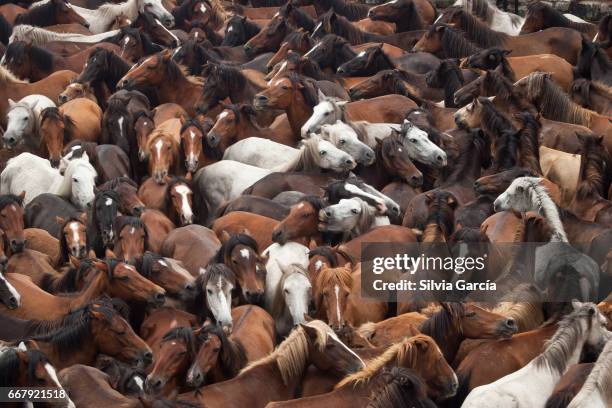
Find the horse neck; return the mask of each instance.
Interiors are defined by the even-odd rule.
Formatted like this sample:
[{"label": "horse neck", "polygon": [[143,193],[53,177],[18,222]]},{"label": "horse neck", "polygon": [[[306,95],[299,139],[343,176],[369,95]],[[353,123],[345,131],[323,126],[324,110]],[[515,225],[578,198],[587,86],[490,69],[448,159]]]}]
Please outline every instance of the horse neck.
[{"label": "horse neck", "polygon": [[422,242],[432,243],[439,242],[446,242],[446,237],[441,227],[438,223],[430,223],[426,225],[424,232],[423,230],[423,235]]},{"label": "horse neck", "polygon": [[445,94],[444,99],[444,107],[456,107],[454,100],[454,95],[457,90],[461,88],[463,84],[459,78],[455,75],[451,73],[446,79],[444,86],[444,90]]},{"label": "horse neck", "polygon": [[305,101],[302,95],[298,95],[293,101],[286,111],[290,126],[293,132],[294,136],[298,138],[298,141],[301,137],[301,128],[308,119],[312,116],[313,110]]},{"label": "horse neck", "polygon": [[240,374],[234,379],[241,382],[246,381],[251,381],[256,384],[261,382],[265,389],[276,394],[276,398],[272,396],[271,400],[287,400],[293,398],[302,381],[302,377],[298,376],[290,380],[289,384],[285,384],[282,377],[276,361],[274,360],[249,369],[245,372]]},{"label": "horse neck", "polygon": [[79,293],[76,297],[71,299],[70,304],[71,310],[73,310],[83,306],[102,295],[108,287],[110,282],[109,281],[106,272],[102,271],[97,271],[96,275],[91,282],[87,285],[85,289]]},{"label": "horse neck", "polygon": [[[39,349],[52,360],[54,366],[58,371],[63,368],[76,364],[83,364],[93,366],[95,359],[99,352],[96,344],[91,340],[91,336],[86,336],[85,341],[79,344],[78,349],[73,350],[69,356],[64,356],[60,357],[57,352],[55,346],[51,343],[38,340],[36,342]],[[53,356],[57,356],[54,359]]]},{"label": "horse neck", "polygon": [[531,189],[532,198],[547,221],[552,231],[551,236],[551,242],[568,242],[568,239],[556,205],[548,194],[539,192]]},{"label": "horse neck", "polygon": [[582,158],[585,162],[580,181],[578,185],[576,199],[582,199],[580,200],[591,199],[598,200],[603,198],[605,193],[604,182],[604,175],[599,175],[596,177],[590,177],[589,170],[589,161],[592,160],[583,154]]},{"label": "horse neck", "polygon": [[[468,159],[464,157],[464,160],[460,162],[458,166],[453,170],[449,176],[444,182],[445,186],[451,185],[455,183],[463,181],[463,182],[472,183],[480,176],[481,170],[481,164],[480,157],[478,157],[478,160],[473,159]],[[460,155],[465,156],[469,152],[461,152]]]},{"label": "horse neck", "polygon": [[[225,358],[221,357],[221,369],[223,373],[226,378],[232,378],[236,376],[239,372],[246,364],[246,360],[244,352],[244,348],[242,344],[238,341],[233,339],[232,337],[228,337],[227,340],[228,347],[223,347],[222,352],[223,355],[228,356]],[[233,362],[233,366],[226,365],[227,360]]]},{"label": "horse neck", "polygon": [[515,74],[506,57],[504,56],[503,56],[500,64],[502,67],[502,73],[506,78],[510,79],[513,83],[517,81],[516,80]]}]

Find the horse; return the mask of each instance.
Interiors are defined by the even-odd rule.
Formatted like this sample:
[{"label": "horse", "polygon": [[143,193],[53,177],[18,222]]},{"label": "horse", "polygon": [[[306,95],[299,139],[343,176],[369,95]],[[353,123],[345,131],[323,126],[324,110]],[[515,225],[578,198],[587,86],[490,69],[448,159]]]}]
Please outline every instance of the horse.
[{"label": "horse", "polygon": [[250,233],[257,243],[260,248],[267,248],[272,242],[272,232],[278,223],[278,221],[257,214],[235,211],[218,218],[213,222],[212,229],[220,236],[224,231],[231,234],[236,233],[246,232]]},{"label": "horse", "polygon": [[53,101],[57,100],[58,96],[69,84],[77,76],[73,72],[64,70],[56,72],[39,81],[31,83],[19,80],[7,69],[0,65],[0,81],[2,92],[0,99],[0,117],[5,124],[6,115],[9,109],[9,98],[13,100],[20,100],[28,95],[39,94],[47,97]]},{"label": "horse", "polygon": [[245,16],[232,16],[227,21],[223,40],[221,45],[226,46],[236,46],[243,45],[260,31],[259,26],[251,21]]},{"label": "horse", "polygon": [[593,43],[583,39],[582,44],[582,48],[580,52],[576,66],[577,74],[584,78],[592,80],[597,80],[602,82],[609,86],[612,85],[612,75],[610,75],[610,70],[612,66],[610,58],[598,43]]},{"label": "horse", "polygon": [[[117,34],[121,30],[116,30],[108,31],[97,34],[81,34],[60,32],[56,32],[43,28],[25,24],[21,24],[14,27],[10,38],[10,42],[21,41],[32,43],[36,45],[48,45],[50,50],[66,50],[66,46],[73,53],[87,47],[87,44],[97,43]],[[64,44],[50,44],[50,43],[62,42]]]},{"label": "horse", "polygon": [[143,253],[148,250],[148,231],[146,226],[143,221],[138,218],[129,216],[121,216],[117,218],[115,225],[116,234],[113,246],[114,253],[127,264],[135,265],[142,260]]},{"label": "horse", "polygon": [[59,217],[58,216],[56,221],[61,224],[61,235],[59,241],[60,248],[61,264],[69,263],[69,257],[71,256],[78,259],[84,259],[87,255],[90,248],[87,241],[87,224],[83,213],[80,218],[73,216],[66,219]]},{"label": "horse", "polygon": [[481,51],[481,48],[466,39],[463,33],[446,24],[436,23],[427,30],[414,46],[412,51],[417,52],[424,52],[433,54],[440,58],[462,58],[467,57]]},{"label": "horse", "polygon": [[392,22],[396,24],[396,32],[403,32],[423,29],[425,25],[433,23],[437,13],[435,6],[427,1],[417,1],[403,0],[395,3],[391,1],[375,6],[369,9],[367,14],[369,18],[375,21],[379,20]]},{"label": "horse", "polygon": [[266,198],[248,195],[242,195],[220,207],[217,213],[219,217],[235,211],[242,211],[257,214],[280,221],[285,218],[289,211],[289,208],[283,204]]},{"label": "horse", "polygon": [[73,99],[78,98],[86,98],[92,101],[97,104],[98,102],[97,98],[94,92],[89,85],[76,82],[69,85],[58,97],[58,102],[60,105]]},{"label": "horse", "polygon": [[187,75],[185,68],[179,65],[172,60],[172,54],[168,49],[149,57],[131,68],[118,82],[117,88],[122,89],[139,89],[145,87],[153,87],[156,89],[159,101],[161,103],[171,102],[176,103],[183,107],[189,115],[194,115],[196,106],[202,92],[203,86],[203,81],[198,78]]},{"label": "horse", "polygon": [[221,243],[213,231],[200,225],[193,224],[186,226],[177,228],[170,232],[163,242],[161,249],[160,254],[167,257],[181,261],[185,268],[194,276],[198,276],[200,269],[204,268],[219,250]]},{"label": "horse", "polygon": [[352,21],[356,21],[361,20],[367,17],[370,6],[363,4],[355,4],[342,0],[298,0],[295,5],[304,6],[313,5],[317,15],[321,15],[332,9],[349,20]]},{"label": "horse", "polygon": [[151,13],[147,11],[139,12],[138,16],[130,25],[130,27],[139,29],[142,32],[148,34],[155,43],[173,48],[180,46],[180,40],[173,32],[169,30]]},{"label": "horse", "polygon": [[[35,341],[41,351],[46,354],[51,364],[59,369],[69,367],[74,364],[87,364],[92,365],[99,352],[115,357],[126,362],[134,362],[148,365],[152,359],[151,349],[134,332],[128,322],[123,319],[120,314],[109,305],[104,302],[91,302],[56,320],[44,321],[32,321],[30,325],[28,339]],[[89,347],[75,347],[76,341]]]},{"label": "horse", "polygon": [[306,31],[299,30],[290,34],[285,38],[276,52],[269,60],[266,66],[269,72],[274,66],[280,63],[286,58],[289,51],[292,51],[304,55],[307,51],[313,47],[314,43]]},{"label": "horse", "polygon": [[[586,344],[596,346],[604,341],[606,335],[604,331],[605,320],[593,303],[583,303],[572,301],[573,311],[559,322],[559,327],[541,354],[521,369],[492,383],[475,388],[467,397],[463,404],[466,408],[480,406],[485,397],[489,404],[492,400],[503,406],[509,406],[509,398],[520,406],[542,406],[553,390],[554,385],[569,366],[578,362],[582,348]],[[529,382],[523,381],[526,377],[530,378]]]},{"label": "horse", "polygon": [[[27,349],[25,343],[21,343],[18,347],[8,347],[3,349],[0,359],[0,366],[4,374],[0,380],[0,384],[4,387],[26,387],[43,386],[62,393],[61,402],[66,407],[75,408],[74,402],[70,398],[58,379],[56,370],[47,357],[42,351],[35,349]],[[7,407],[18,407],[21,403],[6,403]]]},{"label": "horse", "polygon": [[568,405],[568,408],[575,408],[589,406],[598,406],[603,407],[611,403],[611,398],[607,390],[606,385],[608,382],[608,377],[609,373],[606,369],[610,361],[612,351],[612,341],[607,341],[596,362],[586,380],[580,390]]},{"label": "horse", "polygon": [[571,85],[569,94],[574,102],[588,109],[595,111],[601,115],[610,116],[612,115],[612,107],[610,107],[610,99],[612,99],[612,94],[609,87],[597,81],[591,81],[584,79],[576,79]]},{"label": "horse", "polygon": [[206,137],[207,133],[213,126],[212,121],[207,121],[204,125],[196,120],[189,120],[181,126],[180,133],[181,141],[180,145],[181,160],[184,164],[185,168],[188,173],[195,173],[198,169],[221,159],[221,150],[210,145],[210,139]]},{"label": "horse", "polygon": [[[555,54],[565,59],[572,64],[576,64],[580,50],[582,39],[582,34],[570,28],[560,27],[548,28],[534,33],[515,36],[495,31],[462,8],[454,7],[446,10],[440,21],[464,31],[467,39],[480,47],[489,47],[498,46],[512,50],[512,56],[520,56],[540,54]],[[563,47],[558,45],[564,43]]]},{"label": "horse", "polygon": [[193,201],[193,192],[191,189],[191,183],[184,179],[178,178],[174,178],[166,184],[160,186],[151,179],[147,179],[139,188],[138,195],[145,204],[147,208],[156,209],[167,215],[174,224],[181,226],[192,224],[194,220]]},{"label": "horse", "polygon": [[230,268],[223,264],[208,264],[206,268],[202,268],[199,275],[196,279],[196,295],[194,301],[197,315],[202,322],[206,318],[212,319],[215,324],[230,330],[233,323],[231,313],[232,291],[236,285],[236,280],[234,274]]},{"label": "horse", "polygon": [[[119,46],[120,48],[119,52],[117,52],[117,56],[130,62],[135,63],[145,56],[150,56],[163,50],[163,47],[158,44],[154,43],[150,36],[146,33],[142,32],[135,28],[127,27],[122,27],[116,35],[106,38],[107,41]],[[115,86],[116,82],[112,85]]]},{"label": "horse", "polygon": [[278,14],[270,20],[266,26],[262,28],[259,32],[246,42],[243,47],[246,56],[252,58],[266,52],[276,52],[283,41],[290,33],[295,31],[286,18]]},{"label": "horse", "polygon": [[222,263],[231,268],[236,278],[236,289],[240,303],[247,303],[259,305],[263,302],[265,286],[265,269],[263,260],[259,254],[259,245],[250,235],[243,233],[231,234],[224,232],[221,237],[224,241],[212,261],[213,263]]},{"label": "horse", "polygon": [[3,146],[8,149],[15,148],[17,145],[22,144],[32,151],[36,151],[40,146],[39,134],[40,120],[42,111],[49,107],[55,107],[55,103],[48,98],[42,95],[29,95],[16,102],[11,99],[8,100],[9,104],[9,110],[6,118],[7,124],[6,129],[2,138]]},{"label": "horse", "polygon": [[120,4],[105,4],[93,10],[87,8],[76,6],[72,6],[75,11],[86,20],[89,25],[89,30],[95,34],[103,33],[115,19],[118,15],[122,15],[131,20],[135,21],[139,13],[146,11],[151,13],[168,28],[174,26],[174,17],[165,8],[160,0],[145,1],[143,0],[129,0]]},{"label": "horse", "polygon": [[145,148],[145,152],[148,152],[148,167],[149,173],[158,184],[164,184],[168,175],[177,176],[183,174],[179,157],[181,120],[177,119],[170,119],[155,128],[148,138]]},{"label": "horse", "polygon": [[487,0],[458,0],[452,5],[461,7],[468,12],[472,13],[482,21],[491,27],[492,30],[503,32],[510,35],[519,35],[525,19],[519,15],[503,11]]},{"label": "horse", "polygon": [[[292,398],[296,387],[300,385],[303,375],[308,363],[312,363],[321,370],[342,375],[356,371],[362,368],[364,364],[360,358],[343,344],[329,327],[320,321],[314,321],[299,325],[271,354],[249,364],[233,379],[201,388],[199,396],[193,393],[181,396],[192,401],[207,400],[208,404],[217,405],[222,399],[228,407],[241,406],[248,402],[251,406],[262,407],[271,401],[286,400]],[[253,381],[257,383],[264,379],[268,387],[257,386],[252,388]],[[242,393],[227,393],[227,389],[235,389],[237,386],[241,389]]]},{"label": "horse", "polygon": [[553,27],[565,27],[570,28],[585,34],[592,41],[598,31],[597,25],[589,23],[585,21],[579,22],[568,18],[559,11],[546,3],[540,1],[536,1],[528,4],[524,22],[520,32],[521,35],[525,34],[532,33]]},{"label": "horse", "polygon": [[208,26],[214,30],[221,29],[225,20],[229,18],[223,6],[218,1],[200,0],[191,0],[181,4],[172,10],[172,15],[174,16],[176,28],[184,30],[188,32],[191,27],[196,23],[204,26]]},{"label": "horse", "polygon": [[612,126],[610,126],[610,119],[607,117],[581,107],[572,102],[568,95],[563,92],[558,86],[551,81],[550,74],[542,73],[533,73],[528,76],[518,81],[514,86],[520,91],[524,92],[526,99],[540,109],[543,116],[549,119],[578,124],[586,126],[594,132],[603,136],[604,144],[609,151],[612,151]]},{"label": "horse", "polygon": [[95,180],[97,173],[85,154],[83,158],[70,161],[64,175],[60,175],[58,170],[51,167],[49,161],[28,153],[23,153],[10,160],[0,176],[0,191],[6,193],[26,191],[25,205],[41,193],[52,192],[69,199],[76,207],[85,208],[90,206],[93,199]]},{"label": "horse", "polygon": [[258,306],[247,305],[237,307],[232,310],[233,319],[237,322],[229,336],[217,326],[207,323],[200,328],[196,330],[194,334],[201,345],[187,373],[187,384],[196,388],[201,386],[206,379],[210,383],[216,383],[233,378],[249,363],[260,359],[273,352],[275,335],[274,322],[270,315]]},{"label": "horse", "polygon": [[62,24],[70,24],[75,23],[83,26],[89,29],[89,24],[84,18],[79,15],[68,1],[62,0],[50,0],[29,8],[25,13],[19,14],[15,20],[15,25],[27,24],[40,27]]},{"label": "horse", "polygon": [[511,51],[499,48],[493,47],[482,50],[462,61],[461,67],[468,68],[473,68],[485,70],[494,70],[500,65],[503,75],[513,82],[528,75],[533,72],[551,72],[553,80],[559,84],[564,90],[570,90],[573,79],[573,67],[564,59],[555,55],[550,54],[536,55],[520,57],[508,57]]}]

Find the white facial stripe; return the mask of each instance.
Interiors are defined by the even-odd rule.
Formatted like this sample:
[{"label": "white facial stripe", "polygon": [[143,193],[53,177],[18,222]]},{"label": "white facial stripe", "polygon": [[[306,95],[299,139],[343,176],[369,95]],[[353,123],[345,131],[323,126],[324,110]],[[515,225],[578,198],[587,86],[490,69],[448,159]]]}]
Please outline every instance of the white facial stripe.
[{"label": "white facial stripe", "polygon": [[208,11],[207,10],[204,4],[201,4],[199,9],[202,14],[204,14]]},{"label": "white facial stripe", "polygon": [[336,308],[338,323],[342,322],[341,321],[340,303],[339,296],[339,287],[336,283],[336,285],[334,285],[334,290],[336,298]]},{"label": "white facial stripe", "polygon": [[0,273],[0,281],[3,281],[12,295],[16,300],[17,304],[20,305],[21,294],[20,296],[20,294],[12,284],[6,279],[2,273]]},{"label": "white facial stripe", "polygon": [[165,31],[176,41],[176,44],[180,44],[180,42],[176,36],[169,30],[157,19],[155,19],[155,22]]},{"label": "white facial stripe", "polygon": [[159,139],[155,144],[155,147],[157,154],[158,159],[162,160],[161,159],[161,153],[163,145],[163,140]]},{"label": "white facial stripe", "polygon": [[185,218],[191,220],[193,213],[188,200],[188,194],[190,193],[190,189],[184,185],[178,185],[175,189],[177,193],[181,196],[181,210]]},{"label": "white facial stripe", "polygon": [[229,26],[228,31],[227,29],[228,33],[233,31],[234,27],[233,29],[233,26]]},{"label": "white facial stripe", "polygon": [[230,114],[226,111],[224,111],[220,113],[218,119],[220,120],[228,116]]},{"label": "white facial stripe", "polygon": [[194,131],[190,129],[189,134],[190,138],[193,140],[195,140],[196,136],[195,132]]},{"label": "white facial stripe", "polygon": [[136,230],[135,231],[135,227],[131,227],[130,232],[131,235],[134,235]]},{"label": "white facial stripe", "polygon": [[61,385],[57,376],[56,370],[54,368],[50,363],[46,363],[44,366],[49,376],[59,389],[63,389]]},{"label": "white facial stripe", "polygon": [[106,207],[107,206],[111,206],[113,204],[113,200],[111,198],[107,198],[105,202]]},{"label": "white facial stripe", "polygon": [[322,268],[323,264],[324,263],[320,260],[317,260],[315,263],[315,270],[318,271]]},{"label": "white facial stripe", "polygon": [[240,254],[244,259],[248,260],[250,256],[250,253],[248,249],[244,248],[240,250]]},{"label": "white facial stripe", "polygon": [[359,195],[370,198],[382,204],[383,202],[380,198],[366,192],[354,185],[349,183],[345,183],[345,188],[347,191],[357,195]]},{"label": "white facial stripe", "polygon": [[124,117],[122,116],[118,119],[117,123],[118,121],[119,130],[121,135],[123,135],[123,129]]},{"label": "white facial stripe", "polygon": [[144,390],[143,384],[144,385],[143,381],[141,377],[137,375],[136,374],[133,378],[133,379],[136,384],[140,389],[141,391],[145,391]]},{"label": "white facial stripe", "polygon": [[[317,43],[313,48],[304,55],[304,57],[309,57],[312,52],[320,46],[320,43]],[[320,22],[319,25],[318,24],[317,29],[321,24]],[[316,28],[315,29],[316,31]]]},{"label": "white facial stripe", "polygon": [[359,57],[364,57],[366,55],[366,51],[362,51],[356,56]]},{"label": "white facial stripe", "polygon": [[79,223],[75,222],[71,222],[69,226],[71,231],[72,231],[73,240],[77,243],[79,242]]}]

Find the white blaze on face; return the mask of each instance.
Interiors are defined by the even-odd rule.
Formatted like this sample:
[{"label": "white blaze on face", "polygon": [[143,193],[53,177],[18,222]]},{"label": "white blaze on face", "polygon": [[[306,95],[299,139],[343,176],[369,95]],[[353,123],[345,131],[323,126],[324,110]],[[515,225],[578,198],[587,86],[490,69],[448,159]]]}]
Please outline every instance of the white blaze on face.
[{"label": "white blaze on face", "polygon": [[[312,52],[320,46],[320,43],[317,43],[313,48],[304,55],[304,57],[309,57]],[[322,23],[319,23],[315,29],[315,31],[320,27]]]},{"label": "white blaze on face", "polygon": [[227,32],[228,30],[228,33],[233,31],[234,27],[233,29],[233,26],[229,26]]},{"label": "white blaze on face", "polygon": [[188,220],[192,220],[193,214],[192,210],[189,204],[188,197],[190,190],[187,186],[183,185],[177,185],[175,191],[180,195],[181,199],[181,210],[184,217]]},{"label": "white blaze on face", "polygon": [[315,263],[315,270],[318,271],[322,268],[323,264],[324,263],[320,260],[317,260]]},{"label": "white blaze on face", "polygon": [[248,260],[250,256],[250,253],[248,249],[244,248],[240,250],[240,254],[244,259]]},{"label": "white blaze on face", "polygon": [[163,146],[163,140],[159,139],[155,144],[155,146],[154,146],[156,150],[158,159],[162,160],[161,159],[161,154]]},{"label": "white blaze on face", "polygon": [[111,206],[113,204],[113,200],[111,198],[107,198],[105,202],[106,207],[107,206]]},{"label": "white blaze on face", "polygon": [[365,367],[365,364],[361,358],[352,350],[341,341],[334,332],[330,332],[329,335],[334,340],[341,346],[346,349],[346,350],[360,361],[362,365],[362,367]]},{"label": "white blaze on face", "polygon": [[228,116],[230,114],[226,111],[224,111],[220,113],[218,117],[218,120],[220,120]]},{"label": "white blaze on face", "polygon": [[202,14],[204,14],[208,11],[207,10],[204,4],[201,4],[199,9]]},{"label": "white blaze on face", "polygon": [[6,279],[2,273],[0,273],[0,281],[4,282],[12,295],[15,299],[18,306],[20,306],[20,302],[21,296],[14,286]]},{"label": "white blaze on face", "polygon": [[362,51],[356,56],[359,57],[364,57],[366,55],[366,51]]},{"label": "white blaze on face", "polygon": [[117,123],[118,121],[119,130],[121,135],[123,136],[123,129],[124,117],[122,116],[118,119]]},{"label": "white blaze on face", "polygon": [[175,41],[177,45],[181,43],[180,42],[177,36],[175,35],[169,30],[157,19],[155,19],[156,24],[158,25],[170,35]]},{"label": "white blaze on face", "polygon": [[340,304],[339,295],[339,287],[336,283],[336,285],[334,285],[334,290],[336,298],[336,310],[337,314],[338,324],[340,324],[341,320]]},{"label": "white blaze on face", "polygon": [[72,233],[73,239],[77,244],[79,240],[79,223],[75,222],[71,222],[73,223],[70,223],[69,227]]},{"label": "white blaze on face", "polygon": [[143,384],[144,385],[142,378],[138,375],[135,375],[133,378],[133,379],[136,384],[140,389],[141,391],[145,391],[144,390]]}]

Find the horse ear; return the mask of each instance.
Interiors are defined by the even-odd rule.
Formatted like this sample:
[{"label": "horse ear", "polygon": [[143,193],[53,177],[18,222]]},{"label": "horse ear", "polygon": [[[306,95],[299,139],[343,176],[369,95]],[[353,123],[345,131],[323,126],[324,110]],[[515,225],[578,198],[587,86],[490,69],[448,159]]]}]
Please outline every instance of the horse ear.
[{"label": "horse ear", "polygon": [[455,209],[457,206],[457,202],[455,197],[451,195],[450,194],[447,198],[447,203],[451,208]]},{"label": "horse ear", "polygon": [[172,56],[172,54],[168,48],[160,53],[162,58],[162,61],[166,62],[170,60]]},{"label": "horse ear", "polygon": [[317,329],[306,324],[300,324],[300,326],[305,333],[312,341],[316,341],[318,335],[318,331]]},{"label": "horse ear", "polygon": [[241,229],[240,233],[247,235],[252,237],[253,236],[251,232],[250,232],[248,228],[245,227]]},{"label": "horse ear", "polygon": [[103,271],[107,271],[108,269],[108,267],[106,263],[100,260],[97,259],[93,261],[92,264],[96,269]]},{"label": "horse ear", "polygon": [[56,223],[60,225],[63,225],[66,221],[63,217],[57,216],[56,217]]},{"label": "horse ear", "polygon": [[21,201],[23,201],[25,198],[26,194],[25,190],[21,192],[18,196]]},{"label": "horse ear", "polygon": [[87,224],[88,218],[87,212],[82,212],[78,217],[81,222],[86,225]]},{"label": "horse ear", "polygon": [[9,104],[9,108],[12,108],[15,104],[16,106],[16,102],[14,101],[10,98],[8,100]]},{"label": "horse ear", "polygon": [[80,267],[81,261],[77,258],[72,255],[69,254],[69,259],[70,263],[73,267],[77,269]]},{"label": "horse ear", "polygon": [[344,266],[346,268],[352,271],[353,266],[351,262],[347,262]]},{"label": "horse ear", "polygon": [[87,254],[88,258],[95,258],[96,256],[95,251],[92,249],[90,249]]},{"label": "horse ear", "polygon": [[573,309],[576,310],[580,309],[582,306],[584,304],[574,298],[571,302]]},{"label": "horse ear", "polygon": [[322,91],[320,90],[322,89],[317,89],[317,94],[319,101],[319,102],[326,99],[326,97]]},{"label": "horse ear", "polygon": [[220,235],[219,238],[222,243],[226,243],[231,238],[229,233],[225,230],[222,230]]},{"label": "horse ear", "polygon": [[17,348],[22,351],[25,352],[27,351],[27,347],[25,343],[22,341],[21,341],[18,346]]},{"label": "horse ear", "polygon": [[306,322],[310,322],[316,320],[311,317],[311,316],[306,313],[304,313],[304,318]]},{"label": "horse ear", "polygon": [[427,204],[431,203],[434,198],[434,193],[430,191],[426,193],[425,194],[425,200]]},{"label": "horse ear", "polygon": [[105,257],[110,258],[116,258],[116,256],[113,251],[109,248],[106,248],[105,251]]}]

